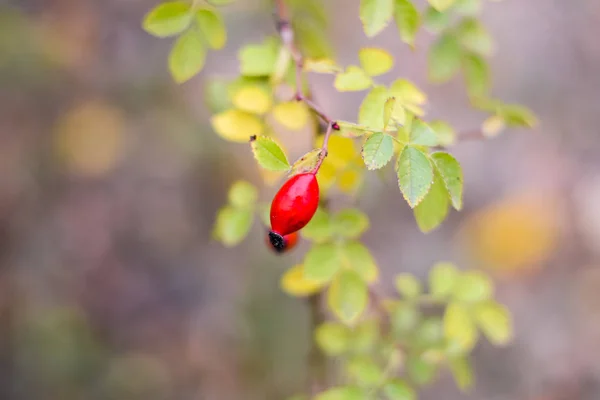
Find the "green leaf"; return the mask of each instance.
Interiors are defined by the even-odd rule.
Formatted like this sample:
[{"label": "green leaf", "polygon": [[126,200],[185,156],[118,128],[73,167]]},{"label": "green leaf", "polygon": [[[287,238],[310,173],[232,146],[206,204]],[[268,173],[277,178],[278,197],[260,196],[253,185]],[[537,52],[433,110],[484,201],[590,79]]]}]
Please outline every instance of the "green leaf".
[{"label": "green leaf", "polygon": [[253,218],[253,213],[251,209],[240,209],[227,206],[220,210],[217,216],[216,222],[213,234],[219,240],[227,247],[231,247],[240,243],[247,235],[251,226]]},{"label": "green leaf", "polygon": [[392,137],[390,135],[379,132],[371,135],[367,138],[362,148],[362,157],[367,168],[367,169],[372,170],[379,169],[386,165],[392,158],[394,151],[394,145]]},{"label": "green leaf", "polygon": [[279,43],[273,38],[268,38],[261,44],[247,45],[240,49],[239,54],[241,73],[246,76],[268,76],[272,74],[274,70],[278,55]]},{"label": "green leaf", "polygon": [[428,0],[429,4],[437,10],[439,11],[443,11],[448,9],[449,8],[454,4],[455,0]]},{"label": "green leaf", "polygon": [[254,206],[258,198],[258,192],[255,186],[248,182],[239,180],[235,182],[230,188],[228,194],[229,203],[235,207],[242,208],[250,208]]},{"label": "green leaf", "polygon": [[211,118],[212,125],[216,133],[223,138],[230,141],[241,143],[247,142],[251,137],[259,135],[263,132],[264,126],[261,120],[255,115],[241,110],[231,109],[215,115]]},{"label": "green leaf", "polygon": [[398,28],[401,40],[409,45],[414,46],[414,41],[419,28],[421,24],[421,20],[420,15],[417,9],[414,5],[411,0],[395,0],[395,11],[394,15],[396,24]]},{"label": "green leaf", "polygon": [[419,119],[415,119],[412,124],[412,128],[410,133],[409,138],[410,143],[416,145],[431,146],[435,146],[438,144],[436,135],[429,125]]},{"label": "green leaf", "polygon": [[419,311],[414,304],[406,302],[398,302],[393,308],[391,314],[391,320],[393,329],[395,334],[401,337],[406,334],[413,331],[419,322],[421,316]]},{"label": "green leaf", "polygon": [[444,30],[449,24],[450,20],[450,16],[448,12],[440,12],[431,6],[427,8],[424,17],[424,24],[428,29],[430,31],[434,33],[438,33]]},{"label": "green leaf", "polygon": [[322,243],[327,241],[332,238],[333,232],[333,227],[331,223],[329,215],[321,208],[318,208],[315,214],[311,220],[300,232],[303,237],[318,243]]},{"label": "green leaf", "polygon": [[342,270],[334,279],[331,284],[328,291],[328,305],[332,312],[343,322],[347,324],[354,324],[361,315],[365,309],[368,301],[368,292],[366,284],[357,272],[346,270]]},{"label": "green leaf", "polygon": [[255,158],[261,167],[271,171],[285,171],[289,169],[290,165],[284,152],[274,140],[268,137],[261,136],[251,141],[251,147]]},{"label": "green leaf", "polygon": [[401,273],[396,276],[395,280],[395,284],[396,290],[406,298],[409,299],[413,299],[417,297],[422,293],[422,289],[420,281],[413,275],[408,273]]},{"label": "green leaf", "polygon": [[206,56],[206,50],[200,32],[194,29],[190,29],[181,35],[176,41],[171,49],[169,56],[169,68],[172,76],[177,83],[182,83],[188,80],[201,71],[204,65]]},{"label": "green leaf", "polygon": [[334,232],[338,235],[345,238],[355,238],[359,236],[369,228],[369,221],[367,216],[364,213],[357,209],[344,209],[335,214],[332,221]]},{"label": "green leaf", "polygon": [[442,180],[439,176],[439,173],[435,173],[434,181],[428,193],[418,206],[414,208],[414,215],[420,230],[425,233],[429,232],[438,227],[445,219],[448,214],[450,203],[447,191]]},{"label": "green leaf", "polygon": [[371,86],[372,82],[371,78],[367,75],[365,71],[359,67],[351,65],[347,67],[346,72],[338,73],[335,80],[334,85],[337,90],[341,92],[354,91],[361,91],[367,89]]},{"label": "green leaf", "polygon": [[340,269],[342,264],[341,255],[336,245],[329,243],[314,245],[306,254],[304,263],[305,269],[305,274],[307,278],[318,282],[328,282],[337,274]]},{"label": "green leaf", "polygon": [[513,337],[512,319],[509,310],[504,306],[493,301],[486,301],[475,306],[474,313],[474,317],[478,326],[491,343],[497,346],[503,346],[509,344]]},{"label": "green leaf", "polygon": [[385,375],[382,368],[369,357],[363,356],[356,356],[349,360],[346,366],[346,371],[350,378],[359,385],[365,387],[372,387],[380,383]]},{"label": "green leaf", "polygon": [[318,326],[315,332],[315,340],[321,350],[326,354],[332,356],[341,355],[349,349],[350,332],[346,326],[340,323],[334,322],[325,322]]},{"label": "green leaf", "polygon": [[452,35],[448,33],[443,35],[434,43],[429,52],[428,63],[429,70],[428,71],[429,79],[434,82],[441,83],[450,80],[459,70],[461,65],[462,55],[462,51],[457,39]]},{"label": "green leaf", "polygon": [[459,303],[450,303],[446,309],[444,316],[444,333],[446,338],[452,346],[456,346],[457,349],[461,351],[468,351],[472,349],[476,342],[478,337],[477,330],[467,308],[463,305]]},{"label": "green leaf", "polygon": [[359,274],[364,281],[368,283],[375,282],[378,278],[379,272],[375,261],[368,249],[361,243],[357,241],[350,241],[343,244],[341,248],[345,266]]},{"label": "green leaf", "polygon": [[209,46],[214,49],[219,49],[223,48],[227,40],[227,31],[222,16],[218,11],[209,9],[201,9],[196,12],[196,20]]},{"label": "green leaf", "polygon": [[384,107],[385,103],[390,96],[387,88],[383,86],[376,86],[367,94],[363,100],[359,110],[358,123],[363,126],[375,131],[381,131],[384,127],[383,121]]},{"label": "green leaf", "polygon": [[393,17],[394,9],[394,0],[360,0],[360,18],[362,22],[364,31],[367,37],[373,37],[382,31],[389,23]]},{"label": "green leaf", "polygon": [[462,210],[463,183],[463,176],[462,169],[458,161],[453,156],[448,153],[442,152],[437,152],[430,155],[437,171],[440,175],[449,194],[452,205],[457,210]]},{"label": "green leaf", "polygon": [[304,19],[302,20],[294,20],[292,24],[300,51],[305,57],[314,59],[323,58],[333,58],[333,49],[331,44],[327,39],[328,36],[325,28],[317,26],[317,24],[308,22]]},{"label": "green leaf", "polygon": [[158,5],[145,15],[142,26],[144,30],[150,34],[159,37],[166,37],[176,35],[182,32],[189,27],[192,17],[190,12],[191,8],[189,3],[182,1],[174,1],[170,2],[165,2]]},{"label": "green leaf", "polygon": [[414,356],[410,356],[407,360],[406,365],[407,371],[410,378],[415,384],[420,385],[424,385],[430,383],[434,378],[436,374],[436,365],[430,363],[426,361],[419,357]]},{"label": "green leaf", "polygon": [[380,338],[379,326],[380,322],[378,319],[368,319],[370,320],[363,321],[353,328],[350,334],[349,348],[354,352],[359,353],[370,352],[378,342]]},{"label": "green leaf", "polygon": [[229,87],[230,83],[224,79],[214,78],[207,82],[206,81],[205,94],[205,99],[208,107],[211,113],[218,113],[232,107],[231,103],[228,96]]},{"label": "green leaf", "polygon": [[432,295],[433,296],[438,299],[444,299],[451,295],[456,282],[460,275],[458,270],[453,263],[445,262],[437,262],[432,268],[429,274],[429,288]]},{"label": "green leaf", "polygon": [[449,361],[449,367],[458,388],[464,391],[468,389],[472,386],[473,382],[473,372],[469,360],[465,357],[459,357],[453,359]]},{"label": "green leaf", "polygon": [[385,395],[388,400],[417,400],[417,395],[414,389],[407,384],[404,380],[398,379],[394,379],[389,381],[384,385],[383,390]]},{"label": "green leaf", "polygon": [[499,113],[503,118],[507,126],[512,127],[532,127],[537,124],[537,120],[534,114],[530,110],[525,107],[518,105],[510,105],[505,105],[500,109]]},{"label": "green leaf", "polygon": [[467,271],[460,275],[456,281],[453,290],[454,299],[460,301],[473,303],[489,299],[493,296],[494,289],[492,280],[485,273],[478,271]]},{"label": "green leaf", "polygon": [[368,127],[346,121],[342,121],[338,120],[337,122],[340,127],[338,134],[341,136],[353,138],[362,136],[370,131]]},{"label": "green leaf", "polygon": [[264,114],[272,107],[272,96],[264,86],[256,84],[246,84],[244,85],[239,85],[233,94],[232,99],[233,103],[238,109],[256,114]]},{"label": "green leaf", "polygon": [[480,13],[481,7],[481,0],[455,0],[455,4],[452,8],[452,11],[462,15],[469,15],[474,16]]},{"label": "green leaf", "polygon": [[430,121],[429,124],[430,128],[434,131],[437,138],[437,143],[441,146],[447,147],[455,144],[457,136],[453,128],[447,123],[438,119],[437,121]]},{"label": "green leaf", "polygon": [[361,66],[366,74],[370,76],[379,76],[389,71],[393,67],[394,59],[392,55],[384,49],[378,48],[361,48],[359,51],[359,59]]},{"label": "green leaf", "polygon": [[411,146],[405,146],[398,158],[397,167],[397,172],[399,187],[405,199],[411,208],[416,207],[424,198],[428,192],[432,184],[434,178],[432,166],[427,156],[420,150]]},{"label": "green leaf", "polygon": [[488,64],[481,56],[473,53],[469,54],[465,54],[463,60],[465,79],[468,92],[471,97],[483,97],[489,92],[490,86],[490,76]]},{"label": "green leaf", "polygon": [[350,386],[344,387],[335,387],[318,394],[313,400],[365,400],[369,399],[362,389],[356,387]]},{"label": "green leaf", "polygon": [[456,27],[455,31],[460,44],[467,50],[476,54],[489,56],[493,50],[493,46],[492,39],[489,33],[477,18],[472,17],[463,19],[461,23]]},{"label": "green leaf", "polygon": [[419,348],[432,348],[441,344],[444,338],[443,323],[441,317],[429,317],[420,324],[415,331],[414,347]]}]

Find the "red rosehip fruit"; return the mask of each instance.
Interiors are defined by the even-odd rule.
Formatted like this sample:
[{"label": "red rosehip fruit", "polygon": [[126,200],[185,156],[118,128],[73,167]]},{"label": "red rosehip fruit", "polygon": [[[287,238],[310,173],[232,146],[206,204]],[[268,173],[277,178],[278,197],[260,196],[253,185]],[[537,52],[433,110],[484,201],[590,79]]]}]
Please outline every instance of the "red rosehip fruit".
[{"label": "red rosehip fruit", "polygon": [[271,248],[277,253],[283,253],[288,251],[294,248],[298,241],[298,234],[299,233],[295,232],[281,237],[284,239],[282,245],[276,246],[273,243],[271,239],[271,233],[267,234],[266,241]]},{"label": "red rosehip fruit", "polygon": [[271,230],[269,233],[269,238],[273,247],[277,248],[284,245],[283,237],[299,230],[305,226],[313,217],[317,209],[319,201],[319,188],[315,174],[312,172],[295,175],[290,178],[279,190],[272,201],[270,213]]}]

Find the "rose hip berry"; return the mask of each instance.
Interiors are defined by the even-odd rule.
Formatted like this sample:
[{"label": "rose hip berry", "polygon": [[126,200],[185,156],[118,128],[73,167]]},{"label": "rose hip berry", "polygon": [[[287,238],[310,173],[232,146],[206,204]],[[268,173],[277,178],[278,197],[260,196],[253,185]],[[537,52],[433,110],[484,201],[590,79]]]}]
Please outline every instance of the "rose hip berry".
[{"label": "rose hip berry", "polygon": [[311,220],[317,209],[319,201],[319,188],[315,174],[316,171],[296,175],[290,178],[279,190],[272,201],[270,214],[271,230],[269,233],[270,244],[277,250],[285,247],[285,242],[284,237],[301,229]]}]

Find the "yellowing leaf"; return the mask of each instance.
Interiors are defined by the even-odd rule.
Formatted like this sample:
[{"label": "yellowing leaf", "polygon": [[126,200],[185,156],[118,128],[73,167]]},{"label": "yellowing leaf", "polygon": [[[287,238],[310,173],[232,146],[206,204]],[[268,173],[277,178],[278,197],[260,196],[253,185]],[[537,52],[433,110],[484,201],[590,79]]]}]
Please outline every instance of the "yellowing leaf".
[{"label": "yellowing leaf", "polygon": [[406,298],[410,299],[418,297],[422,291],[421,283],[414,275],[406,273],[401,273],[396,276],[394,283],[395,283],[396,290]]},{"label": "yellowing leaf", "polygon": [[264,168],[273,171],[286,171],[291,167],[283,150],[272,138],[262,136],[264,137],[259,137],[251,141],[251,147],[255,158],[260,165]]},{"label": "yellowing leaf", "polygon": [[302,173],[313,171],[321,157],[322,149],[320,148],[316,148],[305,154],[294,163],[291,168],[289,174],[291,176]]},{"label": "yellowing leaf", "polygon": [[231,109],[215,115],[211,118],[211,122],[217,134],[227,140],[240,143],[249,141],[252,136],[260,135],[263,131],[264,127],[261,121],[257,116],[250,113],[239,110]]},{"label": "yellowing leaf", "polygon": [[218,11],[204,8],[206,9],[201,9],[196,12],[196,20],[200,29],[204,35],[204,37],[209,46],[214,49],[220,49],[224,47],[227,39],[227,33],[225,25],[221,15]]},{"label": "yellowing leaf", "polygon": [[[345,168],[356,156],[356,148],[352,139],[342,137],[335,135],[331,135],[329,142],[329,153],[325,160],[324,164],[327,163],[332,165],[336,168]],[[321,134],[316,143],[317,147],[321,147],[323,142],[323,137]]]},{"label": "yellowing leaf", "polygon": [[471,253],[480,264],[501,274],[510,276],[521,273],[535,271],[554,251],[558,243],[559,225],[562,210],[558,205],[557,199],[547,195],[524,195],[505,199],[487,207],[469,217],[464,230],[466,242]]},{"label": "yellowing leaf", "polygon": [[356,272],[348,270],[343,270],[335,277],[328,290],[328,305],[332,312],[344,323],[350,325],[354,324],[365,310],[368,300],[368,292],[366,284]]},{"label": "yellowing leaf", "polygon": [[474,303],[486,300],[493,296],[494,288],[493,283],[489,277],[480,271],[470,271],[465,272],[455,279],[453,290],[453,296],[457,301]]},{"label": "yellowing leaf", "polygon": [[465,357],[457,357],[449,361],[449,367],[455,381],[459,389],[464,391],[472,386],[473,382],[473,372],[469,360]]},{"label": "yellowing leaf", "polygon": [[399,31],[400,37],[404,42],[414,47],[414,42],[416,34],[421,24],[421,20],[420,15],[417,9],[414,5],[411,0],[395,0],[395,12],[394,17]]},{"label": "yellowing leaf", "polygon": [[494,115],[487,118],[482,124],[481,128],[484,136],[490,138],[494,137],[500,134],[506,127],[504,119],[500,116]]},{"label": "yellowing leaf", "polygon": [[452,35],[447,33],[441,36],[430,48],[428,62],[428,74],[431,81],[438,83],[442,83],[450,79],[459,71],[462,58],[462,50],[456,38]]},{"label": "yellowing leaf", "polygon": [[123,152],[123,127],[125,120],[120,110],[98,100],[84,102],[69,111],[61,117],[55,129],[56,150],[60,159],[71,172],[87,176],[101,176],[111,171],[119,161]]},{"label": "yellowing leaf", "polygon": [[371,79],[364,70],[356,66],[351,65],[347,67],[346,72],[338,73],[335,80],[334,85],[337,90],[341,92],[354,91],[361,91],[366,89],[370,87],[372,83]]},{"label": "yellowing leaf", "polygon": [[393,17],[394,7],[394,0],[361,0],[359,12],[365,34],[369,37],[373,37],[382,31],[389,23]]},{"label": "yellowing leaf", "polygon": [[307,124],[309,117],[309,112],[305,104],[301,102],[293,101],[289,102],[278,103],[273,109],[273,115],[275,119],[285,127],[292,130],[300,130]]},{"label": "yellowing leaf", "polygon": [[446,309],[444,316],[444,333],[452,348],[462,352],[466,352],[472,349],[477,341],[478,333],[473,321],[467,309],[463,305],[456,303],[450,303]]},{"label": "yellowing leaf", "polygon": [[384,124],[384,107],[387,100],[390,96],[388,89],[383,86],[376,86],[367,94],[363,100],[359,110],[358,123],[363,126],[364,126],[373,131],[379,131],[383,130]]},{"label": "yellowing leaf", "polygon": [[249,209],[242,209],[226,206],[219,211],[216,222],[213,234],[219,240],[227,247],[231,247],[240,243],[247,235],[251,226],[253,218],[253,211]]},{"label": "yellowing leaf", "polygon": [[303,269],[303,265],[296,265],[285,272],[281,279],[280,285],[283,291],[293,296],[302,297],[311,295],[320,291],[323,286],[323,283],[317,282],[306,278]]},{"label": "yellowing leaf", "polygon": [[334,60],[328,59],[306,59],[303,65],[303,69],[310,72],[328,74],[335,74],[343,71],[343,69],[336,64]]},{"label": "yellowing leaf", "polygon": [[191,7],[189,3],[182,1],[171,1],[162,3],[153,8],[145,17],[143,21],[143,29],[147,32],[157,37],[166,37],[175,35],[184,31],[191,24]]},{"label": "yellowing leaf", "polygon": [[375,76],[381,75],[387,72],[393,67],[394,59],[386,50],[378,48],[361,48],[359,51],[359,61],[366,75]]},{"label": "yellowing leaf", "polygon": [[176,41],[171,49],[169,56],[169,68],[172,76],[177,83],[182,83],[188,80],[201,71],[204,65],[206,56],[206,49],[200,32],[195,29],[190,29],[181,35]]},{"label": "yellowing leaf", "polygon": [[235,207],[242,208],[246,208],[254,206],[258,198],[258,192],[255,186],[248,182],[239,180],[235,182],[230,188],[228,193],[228,197],[229,203]]},{"label": "yellowing leaf", "polygon": [[400,189],[405,199],[411,208],[415,207],[421,202],[428,192],[433,182],[434,176],[431,164],[427,156],[418,149],[411,146],[405,146],[398,158],[396,169]]},{"label": "yellowing leaf", "polygon": [[267,92],[265,88],[258,85],[245,85],[238,88],[233,95],[232,100],[233,104],[240,110],[246,111],[257,114],[264,114],[271,108],[272,102],[271,94]]},{"label": "yellowing leaf", "polygon": [[489,301],[478,304],[474,310],[474,318],[481,330],[491,343],[497,346],[502,346],[507,344],[512,340],[513,336],[512,319],[509,310],[505,307],[493,301]]},{"label": "yellowing leaf", "polygon": [[361,172],[354,168],[344,170],[339,176],[337,181],[340,190],[346,194],[350,194],[354,192],[359,186],[361,182],[362,176]]}]

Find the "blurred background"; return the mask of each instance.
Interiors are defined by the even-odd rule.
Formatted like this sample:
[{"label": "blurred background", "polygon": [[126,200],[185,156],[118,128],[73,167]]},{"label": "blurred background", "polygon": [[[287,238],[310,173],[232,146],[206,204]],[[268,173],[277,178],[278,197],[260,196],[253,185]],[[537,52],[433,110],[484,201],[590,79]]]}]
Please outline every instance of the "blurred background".
[{"label": "blurred background", "polygon": [[[306,244],[285,258],[274,256],[263,244],[264,228],[255,222],[250,237],[237,248],[227,249],[211,238],[212,224],[232,182],[243,178],[263,187],[262,200],[267,201],[277,188],[264,187],[247,145],[227,143],[212,132],[203,95],[205,84],[215,75],[236,77],[238,47],[274,33],[268,1],[241,0],[224,9],[230,37],[226,49],[210,53],[202,75],[181,86],[174,85],[165,66],[171,41],[152,38],[140,28],[142,18],[159,0],[1,0],[0,13],[0,399],[136,399],[277,400],[303,389],[305,378],[305,359],[311,335],[305,303],[282,294],[277,281],[285,269],[302,259]],[[511,348],[497,349],[482,341],[473,355],[477,385],[472,394],[459,394],[450,376],[442,375],[438,383],[424,391],[421,399],[542,400],[600,400],[600,49],[600,1],[510,0],[486,3],[482,19],[495,38],[493,96],[530,106],[542,122],[535,131],[511,131],[491,141],[463,143],[453,150],[464,167],[466,184],[465,211],[452,214],[439,230],[422,236],[400,195],[391,169],[383,178],[370,174],[358,205],[370,215],[372,227],[364,237],[386,276],[406,270],[424,278],[434,261],[453,260],[463,267],[490,270],[498,285],[498,297],[514,313],[516,338]],[[340,64],[356,63],[358,47],[370,44],[387,48],[397,57],[396,68],[387,81],[403,76],[415,80],[429,95],[428,116],[449,120],[460,132],[477,129],[483,117],[470,109],[460,78],[439,87],[426,83],[426,50],[433,37],[421,31],[415,53],[401,43],[393,26],[371,41],[364,37],[358,17],[358,0],[326,0],[331,19],[330,37]],[[363,93],[336,94],[329,76],[315,76],[312,81],[317,101],[335,117],[354,121]],[[288,134],[283,136],[293,159],[309,149],[309,139]],[[348,200],[333,198],[334,209]],[[381,291],[392,290],[383,278]]]}]

